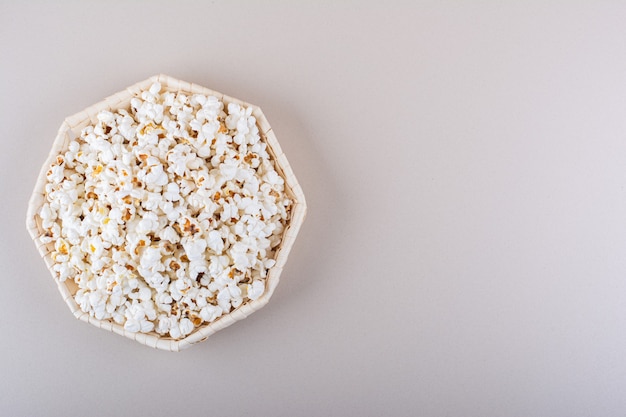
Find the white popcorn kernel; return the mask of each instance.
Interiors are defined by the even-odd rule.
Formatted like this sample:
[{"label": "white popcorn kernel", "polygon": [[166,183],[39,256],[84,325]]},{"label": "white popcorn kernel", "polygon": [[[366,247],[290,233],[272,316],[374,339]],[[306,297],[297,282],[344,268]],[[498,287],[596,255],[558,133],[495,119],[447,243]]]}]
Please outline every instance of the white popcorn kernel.
[{"label": "white popcorn kernel", "polygon": [[194,327],[194,326],[190,319],[184,318],[180,321],[180,330],[182,335],[185,336],[189,334],[193,331]]},{"label": "white popcorn kernel", "polygon": [[256,300],[264,293],[265,287],[264,282],[260,280],[256,280],[251,283],[247,285],[247,296],[252,300]]},{"label": "white popcorn kernel", "polygon": [[219,169],[220,173],[222,176],[226,181],[234,179],[237,173],[238,169],[237,165],[232,163],[223,163],[219,165]]},{"label": "white popcorn kernel", "polygon": [[218,254],[221,254],[224,249],[224,242],[222,239],[221,234],[217,231],[214,230],[208,233],[207,246],[213,251]]},{"label": "white popcorn kernel", "polygon": [[171,320],[170,319],[167,315],[163,314],[162,314],[158,316],[157,326],[156,324],[155,330],[158,334],[163,335],[168,334],[170,330],[170,324]]},{"label": "white popcorn kernel", "polygon": [[244,271],[253,265],[248,255],[248,247],[241,242],[236,242],[231,248],[229,252],[234,264],[235,268],[241,271]]},{"label": "white popcorn kernel", "polygon": [[137,224],[135,228],[135,232],[139,234],[146,234],[158,231],[159,227],[159,222],[158,217],[155,213],[151,212],[146,212],[143,217]]},{"label": "white popcorn kernel", "polygon": [[82,311],[88,312],[90,310],[89,295],[85,290],[81,288],[77,292],[74,297],[75,300],[77,304],[78,304]]},{"label": "white popcorn kernel", "polygon": [[161,164],[151,167],[147,173],[144,178],[145,178],[146,185],[151,186],[165,186],[168,182],[168,178]]},{"label": "white popcorn kernel", "polygon": [[63,180],[65,176],[64,171],[64,166],[62,165],[53,165],[49,170],[47,173],[47,180],[54,184],[59,184]]},{"label": "white popcorn kernel", "polygon": [[213,277],[217,277],[229,266],[230,262],[230,257],[223,255],[219,256],[210,256],[209,272]]},{"label": "white popcorn kernel", "polygon": [[171,295],[166,292],[161,292],[156,294],[155,298],[155,302],[156,306],[159,310],[163,311],[169,314],[171,311],[171,304],[173,300],[171,296]]},{"label": "white popcorn kernel", "polygon": [[181,200],[180,191],[178,184],[171,182],[167,185],[166,190],[163,194],[163,197],[167,200],[172,202],[176,202]]},{"label": "white popcorn kernel", "polygon": [[124,329],[127,331],[135,333],[140,331],[141,329],[141,325],[139,321],[131,318],[130,318],[128,319],[127,319],[124,325]]},{"label": "white popcorn kernel", "polygon": [[220,290],[219,291],[217,297],[217,301],[220,308],[225,312],[230,312],[231,308],[231,303],[230,305],[231,297],[230,292],[227,287],[225,287]]},{"label": "white popcorn kernel", "polygon": [[104,110],[100,112],[99,112],[97,116],[97,118],[99,121],[104,123],[108,125],[112,125],[114,123],[115,119],[115,118],[114,114],[109,111]]},{"label": "white popcorn kernel", "polygon": [[190,261],[198,260],[200,259],[204,259],[204,255],[207,247],[207,241],[203,239],[188,241],[183,244],[184,249],[187,256]]},{"label": "white popcorn kernel", "polygon": [[52,209],[48,203],[44,203],[39,213],[42,220],[42,227],[45,229],[50,229],[53,225],[58,215],[56,211],[52,210]]},{"label": "white popcorn kernel", "polygon": [[208,265],[204,258],[197,260],[191,260],[189,264],[188,272],[191,279],[195,280],[199,280],[209,271]]},{"label": "white popcorn kernel", "polygon": [[269,170],[265,175],[263,179],[269,184],[272,185],[277,185],[281,184],[281,186],[284,182],[283,178],[279,176],[275,170]]},{"label": "white popcorn kernel", "polygon": [[207,101],[207,97],[201,94],[194,94],[190,99],[190,104],[194,105],[198,104],[201,106],[203,106]]},{"label": "white popcorn kernel", "polygon": [[140,300],[145,301],[147,301],[151,299],[152,295],[152,293],[148,287],[142,287],[139,291],[139,292],[138,296]]},{"label": "white popcorn kernel", "polygon": [[144,209],[150,211],[156,211],[159,207],[162,202],[162,196],[157,192],[146,192],[142,194],[136,198],[142,200],[141,204]]},{"label": "white popcorn kernel", "polygon": [[70,250],[70,247],[67,241],[62,238],[60,238],[56,240],[55,245],[55,249],[56,253],[63,255],[68,255]]},{"label": "white popcorn kernel", "polygon": [[225,203],[223,207],[220,219],[222,222],[226,222],[233,218],[238,220],[239,216],[239,211],[236,205],[232,203]]},{"label": "white popcorn kernel", "polygon": [[125,312],[126,321],[124,325],[124,329],[130,332],[142,332],[146,333],[152,331],[154,328],[154,323],[147,319],[144,305],[140,303],[134,302],[129,304]]},{"label": "white popcorn kernel", "polygon": [[57,272],[59,281],[63,282],[72,277],[75,271],[73,269],[68,263],[63,260],[61,256],[56,256],[55,259],[58,263],[53,266],[53,271]]},{"label": "white popcorn kernel", "polygon": [[157,95],[161,90],[161,85],[159,82],[155,82],[150,86],[149,91],[152,95]]},{"label": "white popcorn kernel", "polygon": [[161,240],[166,240],[174,244],[178,243],[180,240],[180,235],[175,231],[173,227],[169,226],[166,227],[160,231],[158,235]]},{"label": "white popcorn kernel", "polygon": [[78,142],[74,140],[70,142],[68,146],[68,151],[74,154],[78,152],[80,148],[80,146]]},{"label": "white popcorn kernel", "polygon": [[152,269],[159,265],[162,256],[161,252],[158,248],[152,247],[146,247],[143,251],[140,262],[142,267],[148,269]]},{"label": "white popcorn kernel", "polygon": [[182,295],[186,294],[193,285],[192,280],[187,277],[183,277],[174,281],[174,286],[177,291]]},{"label": "white popcorn kernel", "polygon": [[221,307],[212,305],[213,304],[209,304],[205,306],[200,310],[200,317],[206,322],[213,322],[223,314],[223,311]]}]

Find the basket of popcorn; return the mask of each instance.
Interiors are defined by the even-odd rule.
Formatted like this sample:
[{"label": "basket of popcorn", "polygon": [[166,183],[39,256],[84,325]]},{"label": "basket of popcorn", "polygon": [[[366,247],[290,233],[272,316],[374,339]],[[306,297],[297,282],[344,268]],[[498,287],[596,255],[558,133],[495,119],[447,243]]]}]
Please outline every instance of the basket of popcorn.
[{"label": "basket of popcorn", "polygon": [[178,351],[208,338],[211,334],[243,318],[265,305],[271,297],[306,213],[305,197],[261,108],[197,85],[160,74],[138,83],[64,120],[39,176],[28,207],[27,227],[71,312],[81,320],[158,349]]}]

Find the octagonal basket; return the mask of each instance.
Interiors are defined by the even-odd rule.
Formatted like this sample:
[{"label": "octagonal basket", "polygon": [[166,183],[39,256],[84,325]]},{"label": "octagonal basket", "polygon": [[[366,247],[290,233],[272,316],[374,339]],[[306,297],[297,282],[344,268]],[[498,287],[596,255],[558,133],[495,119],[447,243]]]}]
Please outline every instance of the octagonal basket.
[{"label": "octagonal basket", "polygon": [[[65,119],[59,130],[48,157],[41,170],[28,206],[27,225],[30,234],[53,277],[64,300],[76,318],[100,328],[119,334],[151,347],[168,351],[179,351],[204,340],[214,333],[246,317],[266,304],[269,300],[279,282],[279,278],[306,213],[306,205],[303,193],[282,150],[266,118],[259,107],[201,86],[183,81],[161,74],[135,84],[72,116]],[[103,110],[130,109],[130,99],[138,96],[154,82],[160,82],[164,91],[194,94],[214,95],[225,103],[236,103],[253,109],[252,113],[256,118],[262,140],[266,142],[268,151],[274,162],[276,170],[285,180],[285,191],[293,202],[290,217],[283,233],[282,240],[276,251],[275,259],[276,263],[267,273],[265,293],[255,301],[250,300],[213,322],[201,325],[185,338],[177,340],[154,333],[135,333],[126,331],[122,326],[110,320],[99,320],[82,311],[73,297],[79,287],[70,279],[61,282],[52,269],[53,263],[50,254],[54,249],[53,243],[44,244],[40,239],[43,235],[42,223],[38,214],[45,200],[46,173],[58,154],[66,152],[70,142],[79,136],[82,129],[97,122],[97,114]]]}]

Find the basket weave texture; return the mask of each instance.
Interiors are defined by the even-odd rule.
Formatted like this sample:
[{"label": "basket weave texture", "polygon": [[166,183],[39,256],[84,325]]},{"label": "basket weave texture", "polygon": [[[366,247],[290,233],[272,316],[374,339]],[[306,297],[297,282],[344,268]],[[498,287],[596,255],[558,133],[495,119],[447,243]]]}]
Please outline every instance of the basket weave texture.
[{"label": "basket weave texture", "polygon": [[[161,74],[137,83],[65,119],[61,126],[55,139],[48,157],[41,170],[28,205],[27,218],[27,228],[35,244],[52,275],[64,300],[76,318],[100,328],[119,334],[148,346],[167,351],[180,351],[206,339],[216,332],[246,317],[267,304],[276,287],[290,251],[306,214],[306,204],[303,192],[284,154],[268,121],[259,107],[201,86],[183,81]],[[285,191],[293,202],[290,216],[275,256],[276,264],[268,271],[265,293],[255,301],[250,300],[213,322],[201,325],[186,337],[178,340],[162,336],[154,332],[148,333],[137,333],[126,331],[124,327],[110,320],[99,320],[82,311],[74,299],[78,287],[70,278],[62,283],[52,269],[53,261],[50,255],[54,248],[53,243],[44,244],[41,239],[44,233],[39,212],[45,201],[46,172],[58,155],[66,151],[70,142],[79,136],[82,129],[97,122],[97,114],[103,110],[115,111],[119,109],[129,109],[131,99],[140,95],[143,90],[147,90],[155,82],[160,82],[164,91],[212,95],[226,103],[235,103],[251,108],[259,128],[261,139],[267,143],[268,151],[274,162],[276,170],[285,180]]]}]

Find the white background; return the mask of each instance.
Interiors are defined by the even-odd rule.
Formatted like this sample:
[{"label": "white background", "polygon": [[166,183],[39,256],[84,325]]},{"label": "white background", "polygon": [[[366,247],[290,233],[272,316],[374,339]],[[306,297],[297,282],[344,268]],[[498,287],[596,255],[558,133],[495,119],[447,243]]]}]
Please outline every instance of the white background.
[{"label": "white background", "polygon": [[[0,0],[0,194],[2,198],[0,254],[0,416],[393,416],[626,416],[626,3],[616,1],[558,2],[459,1],[310,3],[217,1],[203,2],[19,2]],[[262,106],[307,196],[309,212],[272,300],[264,309],[180,354],[157,351],[73,319],[24,228],[27,203],[40,167],[63,119],[115,92],[157,73],[165,73]]]}]

